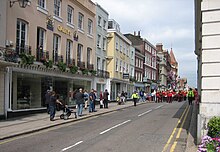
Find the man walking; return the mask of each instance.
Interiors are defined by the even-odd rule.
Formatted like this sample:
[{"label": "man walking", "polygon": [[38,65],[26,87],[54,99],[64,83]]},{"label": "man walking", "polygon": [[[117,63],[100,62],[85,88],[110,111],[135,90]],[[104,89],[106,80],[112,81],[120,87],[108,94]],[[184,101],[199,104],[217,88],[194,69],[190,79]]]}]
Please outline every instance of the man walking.
[{"label": "man walking", "polygon": [[77,114],[80,118],[82,115],[83,108],[84,98],[84,94],[82,88],[80,88],[78,92],[76,92],[75,96],[77,107]]},{"label": "man walking", "polygon": [[103,96],[104,102],[103,100],[104,104],[104,108],[108,108],[108,98],[109,94],[106,88],[104,94],[103,92]]},{"label": "man walking", "polygon": [[89,112],[96,112],[95,107],[95,101],[96,97],[94,89],[93,88],[89,94],[89,98],[90,102],[89,107]]}]

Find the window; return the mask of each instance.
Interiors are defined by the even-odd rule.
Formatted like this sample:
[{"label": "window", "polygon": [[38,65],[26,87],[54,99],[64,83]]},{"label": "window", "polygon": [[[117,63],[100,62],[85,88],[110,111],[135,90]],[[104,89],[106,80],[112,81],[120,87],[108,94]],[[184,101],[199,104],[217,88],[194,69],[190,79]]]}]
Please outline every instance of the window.
[{"label": "window", "polygon": [[45,37],[45,35],[46,31],[42,28],[38,27],[37,30],[37,47],[39,48],[40,47],[44,49]]},{"label": "window", "polygon": [[81,62],[82,61],[82,57],[83,45],[82,44],[78,44],[77,55],[77,62]]},{"label": "window", "polygon": [[17,20],[17,27],[16,34],[17,32],[16,39],[16,50],[18,54],[23,53],[25,51],[25,47],[27,42],[27,24],[26,22],[21,20]]},{"label": "window", "polygon": [[103,38],[103,50],[106,50],[106,38]]},{"label": "window", "polygon": [[84,15],[80,13],[78,15],[78,28],[81,30],[83,30],[83,23]]},{"label": "window", "polygon": [[101,35],[98,34],[97,41],[97,47],[101,48],[100,47],[100,45]]},{"label": "window", "polygon": [[120,63],[119,67],[120,65],[119,70],[121,72],[123,72],[122,69],[123,71],[122,66],[122,60],[120,60]]},{"label": "window", "polygon": [[106,68],[105,64],[105,60],[103,58],[102,63],[102,70],[106,70],[106,69],[105,66]]},{"label": "window", "polygon": [[91,48],[87,48],[87,65],[91,63],[91,59],[92,49]]},{"label": "window", "polygon": [[102,17],[98,16],[98,26],[101,26],[101,18]]},{"label": "window", "polygon": [[116,58],[116,71],[120,70],[118,68],[118,58]]},{"label": "window", "polygon": [[71,24],[73,24],[73,13],[74,9],[70,6],[68,6],[67,9],[67,22]]},{"label": "window", "polygon": [[42,8],[46,8],[45,1],[46,0],[38,0],[38,6],[40,6]]},{"label": "window", "polygon": [[103,29],[106,30],[106,25],[107,21],[105,20],[103,20]]},{"label": "window", "polygon": [[97,57],[97,70],[100,70],[100,67],[101,61],[99,57]]},{"label": "window", "polygon": [[118,42],[116,42],[116,50],[118,50]]},{"label": "window", "polygon": [[93,21],[90,19],[88,19],[88,34],[91,35],[92,35],[93,31]]},{"label": "window", "polygon": [[53,60],[54,62],[58,62],[58,56],[61,55],[60,46],[61,37],[58,35],[54,34],[53,41]]},{"label": "window", "polygon": [[66,63],[67,65],[72,64],[72,60],[73,54],[72,50],[73,42],[71,40],[67,40],[66,47]]},{"label": "window", "polygon": [[61,16],[61,0],[54,0],[54,15],[57,16]]}]

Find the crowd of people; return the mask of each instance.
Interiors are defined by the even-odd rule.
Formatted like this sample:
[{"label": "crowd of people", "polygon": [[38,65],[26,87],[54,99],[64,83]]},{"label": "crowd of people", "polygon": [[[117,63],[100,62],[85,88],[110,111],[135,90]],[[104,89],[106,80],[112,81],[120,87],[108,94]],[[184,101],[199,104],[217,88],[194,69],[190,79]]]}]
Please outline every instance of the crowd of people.
[{"label": "crowd of people", "polygon": [[136,106],[136,102],[141,102],[145,101],[152,102],[152,101],[158,103],[162,102],[173,103],[171,102],[176,101],[180,102],[188,100],[189,105],[192,105],[192,101],[195,100],[195,103],[198,104],[199,104],[199,97],[198,92],[196,88],[194,89],[190,88],[188,91],[184,90],[174,91],[176,90],[170,90],[172,89],[165,91],[158,91],[154,90],[150,93],[147,93],[141,90],[139,91],[134,91],[131,97],[133,99],[134,105],[135,106]]},{"label": "crowd of people", "polygon": [[[131,96],[132,97],[128,97],[127,93],[123,91],[119,93],[116,99],[119,105],[124,104],[127,100],[127,98],[130,98],[133,100],[135,107],[137,102],[145,102],[145,101],[158,103],[163,102],[171,103],[174,101],[179,101],[177,102],[185,101],[188,97],[188,101],[189,105],[193,105],[192,104],[193,99],[197,105],[199,102],[199,97],[197,89],[192,89],[191,87],[188,91],[182,90],[178,91],[178,92],[174,90],[160,91],[153,90],[151,93],[146,93],[146,92],[142,90],[138,91],[134,91]],[[89,112],[96,112],[96,110],[97,92],[93,89],[89,92],[86,90],[82,90],[84,89],[80,88],[73,91],[71,93],[70,97],[76,101],[76,110],[77,108],[76,115],[80,118],[83,114],[83,107],[86,111],[89,105]],[[57,104],[64,106],[62,107],[67,107],[67,106],[59,97],[54,91],[47,90],[46,94],[45,95],[45,101],[47,108],[47,113],[50,114],[50,120],[53,121],[55,116]],[[108,108],[109,98],[109,93],[107,89],[104,92],[100,91],[99,98],[99,102],[100,108]]]},{"label": "crowd of people", "polygon": [[[83,115],[83,107],[86,111],[89,105],[89,112],[96,112],[95,104],[97,100],[97,94],[95,90],[93,88],[89,93],[87,90],[83,90],[82,87],[71,92],[71,98],[76,101],[76,110],[77,108],[76,114],[79,118],[80,117]],[[61,106],[67,108],[67,106],[64,102],[64,101],[60,99],[58,94],[54,93],[56,92],[54,91],[47,90],[46,94],[45,95],[45,102],[47,109],[47,113],[50,114],[50,120],[53,121],[54,121],[54,119],[57,107]],[[100,108],[108,108],[108,99],[109,93],[107,89],[102,93],[100,90],[99,100],[100,102]]]}]

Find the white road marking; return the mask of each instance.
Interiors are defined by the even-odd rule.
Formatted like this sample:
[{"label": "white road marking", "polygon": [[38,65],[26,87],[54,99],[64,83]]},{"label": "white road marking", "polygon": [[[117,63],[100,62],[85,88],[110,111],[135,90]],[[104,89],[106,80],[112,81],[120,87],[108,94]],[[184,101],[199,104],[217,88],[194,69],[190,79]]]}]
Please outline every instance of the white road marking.
[{"label": "white road marking", "polygon": [[128,120],[126,121],[125,121],[110,128],[106,130],[101,132],[100,135],[101,135],[115,128],[127,123],[131,121],[132,120]]},{"label": "white road marking", "polygon": [[165,105],[161,105],[157,107],[154,109],[158,109],[164,106]]},{"label": "white road marking", "polygon": [[152,109],[149,110],[143,113],[138,115],[138,117],[142,116],[152,111]]},{"label": "white road marking", "polygon": [[64,151],[65,151],[78,145],[82,143],[84,141],[80,141],[76,143],[75,144],[70,146],[63,149],[61,150]]}]

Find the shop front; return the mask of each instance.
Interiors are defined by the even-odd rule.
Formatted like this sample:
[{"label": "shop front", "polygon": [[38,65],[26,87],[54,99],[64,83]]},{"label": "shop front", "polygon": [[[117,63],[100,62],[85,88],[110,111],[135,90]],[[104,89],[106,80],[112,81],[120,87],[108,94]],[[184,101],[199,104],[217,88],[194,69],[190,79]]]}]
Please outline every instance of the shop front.
[{"label": "shop front", "polygon": [[75,100],[73,99],[72,92],[80,87],[88,90],[91,89],[91,83],[92,79],[88,77],[80,77],[72,76],[68,74],[56,72],[47,72],[34,70],[26,69],[15,67],[7,68],[6,78],[6,88],[5,86],[6,99],[5,101],[7,106],[5,107],[7,117],[12,117],[25,114],[23,113],[33,113],[33,111],[42,111],[46,109],[45,99],[45,95],[48,90],[56,92],[59,99],[66,104],[70,106],[75,106]]}]

